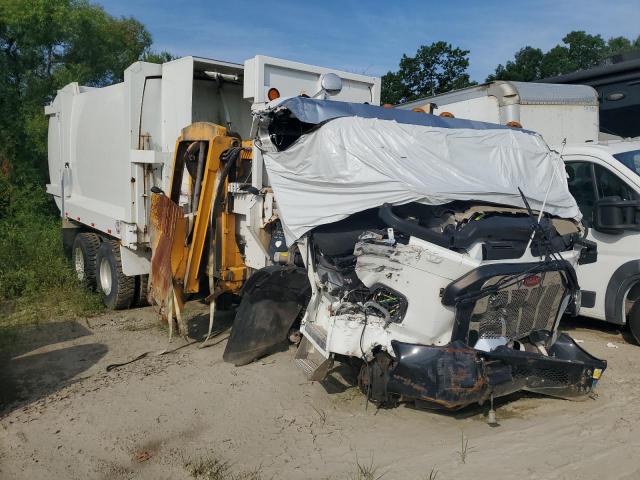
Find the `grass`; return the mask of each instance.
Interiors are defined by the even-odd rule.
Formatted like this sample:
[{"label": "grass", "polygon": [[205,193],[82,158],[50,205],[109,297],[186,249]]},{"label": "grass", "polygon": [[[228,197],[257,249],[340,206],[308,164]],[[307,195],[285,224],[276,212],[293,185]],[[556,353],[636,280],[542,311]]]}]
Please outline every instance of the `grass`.
[{"label": "grass", "polygon": [[469,446],[469,442],[468,438],[465,437],[464,432],[461,432],[461,440],[460,449],[458,452],[461,463],[465,464],[468,457],[468,455],[472,450]]},{"label": "grass", "polygon": [[70,319],[93,314],[102,309],[99,296],[82,288],[63,253],[59,218],[50,198],[42,185],[35,183],[10,182],[6,177],[0,174],[0,349],[7,348],[20,336],[22,326],[35,324],[57,318]]},{"label": "grass", "polygon": [[374,466],[373,459],[372,457],[371,460],[368,464],[364,463],[360,463],[356,457],[356,469],[354,473],[350,476],[350,480],[378,480],[382,478],[386,473],[378,473],[380,467]]},{"label": "grass", "polygon": [[428,476],[425,477],[425,480],[437,480],[437,478],[439,471],[434,467],[433,467]]},{"label": "grass", "polygon": [[236,473],[232,472],[232,467],[230,463],[212,454],[185,462],[184,467],[194,479],[199,480],[262,480],[261,469],[259,468],[255,470]]}]

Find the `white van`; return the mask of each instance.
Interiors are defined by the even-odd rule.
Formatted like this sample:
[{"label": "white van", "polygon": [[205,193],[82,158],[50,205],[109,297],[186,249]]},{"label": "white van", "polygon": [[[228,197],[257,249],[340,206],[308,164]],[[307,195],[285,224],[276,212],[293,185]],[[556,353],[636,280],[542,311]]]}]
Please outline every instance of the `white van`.
[{"label": "white van", "polygon": [[569,189],[575,198],[584,216],[584,223],[590,227],[588,238],[598,243],[598,262],[578,267],[579,282],[582,290],[582,303],[581,314],[621,325],[627,322],[633,335],[640,344],[640,139],[603,141],[597,144],[567,145],[563,152],[568,178]]},{"label": "white van", "polygon": [[582,292],[581,315],[621,325],[628,324],[635,339],[640,343],[640,139],[621,139],[603,140],[599,128],[597,92],[590,86],[496,81],[399,105],[399,109],[420,110],[434,114],[509,125],[537,131],[562,155],[567,167],[569,187],[579,206],[589,227],[588,239],[597,242],[598,259],[596,263],[578,266],[577,271]]}]

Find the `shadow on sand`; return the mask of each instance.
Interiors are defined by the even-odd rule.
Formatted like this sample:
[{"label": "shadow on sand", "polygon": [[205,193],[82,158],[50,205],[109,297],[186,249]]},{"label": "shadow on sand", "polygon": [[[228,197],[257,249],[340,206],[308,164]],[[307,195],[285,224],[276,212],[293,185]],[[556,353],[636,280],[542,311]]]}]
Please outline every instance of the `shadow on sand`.
[{"label": "shadow on sand", "polygon": [[95,364],[107,353],[107,346],[99,343],[90,343],[57,348],[55,344],[91,335],[91,331],[76,321],[68,321],[38,324],[30,326],[21,326],[18,333],[12,327],[0,326],[0,334],[5,339],[10,338],[10,342],[4,342],[4,346],[0,354],[0,416],[5,415],[14,409],[37,400],[61,389],[75,382],[75,377]]}]

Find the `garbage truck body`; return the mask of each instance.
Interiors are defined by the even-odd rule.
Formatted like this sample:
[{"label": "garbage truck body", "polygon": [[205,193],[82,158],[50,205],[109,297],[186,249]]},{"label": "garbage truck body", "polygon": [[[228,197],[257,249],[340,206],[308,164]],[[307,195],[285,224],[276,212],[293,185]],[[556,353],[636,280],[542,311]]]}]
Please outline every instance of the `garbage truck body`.
[{"label": "garbage truck body", "polygon": [[[151,187],[166,189],[171,180],[174,150],[182,129],[196,122],[212,122],[243,138],[251,138],[252,120],[251,110],[265,104],[270,96],[329,95],[322,89],[321,80],[329,74],[339,74],[341,88],[331,94],[333,99],[378,104],[380,94],[380,79],[259,55],[241,64],[195,57],[185,57],[162,64],[136,62],[125,71],[123,82],[101,88],[91,88],[72,83],[60,90],[52,103],[44,109],[49,121],[48,158],[50,180],[46,190],[54,197],[63,219],[63,237],[80,279],[105,293],[105,303],[112,308],[127,308],[142,301],[151,267]],[[263,268],[269,261],[270,255],[259,231],[270,220],[273,210],[273,195],[266,190],[249,202],[239,198],[235,208],[239,232],[246,244],[245,263],[252,268]],[[247,181],[260,191],[268,186],[259,151],[253,157]],[[182,191],[189,190],[187,177]],[[185,195],[177,201],[183,208]]]}]

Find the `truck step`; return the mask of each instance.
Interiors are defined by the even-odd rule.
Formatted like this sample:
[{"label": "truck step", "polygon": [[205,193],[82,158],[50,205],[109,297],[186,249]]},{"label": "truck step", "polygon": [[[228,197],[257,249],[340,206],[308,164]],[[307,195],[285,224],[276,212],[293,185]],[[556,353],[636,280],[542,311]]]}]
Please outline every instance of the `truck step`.
[{"label": "truck step", "polygon": [[327,343],[327,331],[322,327],[313,323],[305,323],[303,329],[303,334],[311,338],[312,340],[321,350],[326,351]]},{"label": "truck step", "polygon": [[319,381],[325,378],[328,372],[333,367],[333,357],[325,358],[313,345],[307,338],[303,338],[297,351],[295,359],[295,363],[305,374],[308,380],[315,381]]}]

